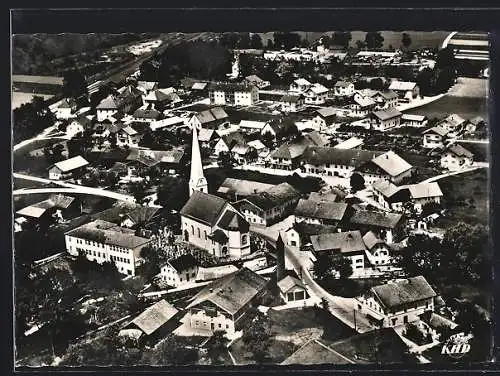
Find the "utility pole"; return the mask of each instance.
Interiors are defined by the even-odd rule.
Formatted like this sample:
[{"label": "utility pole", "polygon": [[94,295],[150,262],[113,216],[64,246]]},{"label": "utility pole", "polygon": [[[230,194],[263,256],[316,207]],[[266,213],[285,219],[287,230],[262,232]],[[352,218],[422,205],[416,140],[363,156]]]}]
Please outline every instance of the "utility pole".
[{"label": "utility pole", "polygon": [[353,310],[354,316],[354,330],[357,331],[356,318],[356,309]]}]

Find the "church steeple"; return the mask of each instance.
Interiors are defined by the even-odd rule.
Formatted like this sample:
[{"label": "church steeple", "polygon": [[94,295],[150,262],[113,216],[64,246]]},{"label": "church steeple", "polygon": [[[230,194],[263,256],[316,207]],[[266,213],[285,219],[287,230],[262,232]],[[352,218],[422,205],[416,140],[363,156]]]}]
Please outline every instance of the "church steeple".
[{"label": "church steeple", "polygon": [[198,139],[197,133],[197,129],[196,125],[192,125],[192,144],[191,163],[191,167],[189,185],[189,191],[190,197],[194,191],[200,191],[208,194],[208,184],[206,178],[204,177],[201,156]]}]

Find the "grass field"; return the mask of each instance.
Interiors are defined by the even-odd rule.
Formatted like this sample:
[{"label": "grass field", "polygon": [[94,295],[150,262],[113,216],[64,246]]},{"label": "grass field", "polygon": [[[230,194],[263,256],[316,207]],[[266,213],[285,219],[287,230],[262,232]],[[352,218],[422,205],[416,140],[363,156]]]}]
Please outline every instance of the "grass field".
[{"label": "grass field", "polygon": [[490,152],[489,144],[485,143],[469,143],[463,142],[465,143],[460,143],[462,146],[474,154],[474,160],[477,162],[486,162],[489,160],[489,156]]},{"label": "grass field", "polygon": [[[296,346],[291,342],[273,339],[269,350],[270,358],[266,363],[271,364],[279,364],[294,352],[297,350],[297,346]],[[241,338],[239,338],[232,344],[229,350],[235,359],[238,365],[256,364],[256,362],[252,359],[252,355],[246,348]]]},{"label": "grass field", "polygon": [[11,101],[12,105],[12,109],[15,109],[26,103],[28,103],[32,101],[33,97],[38,96],[42,97],[45,99],[49,99],[53,97],[53,95],[39,94],[34,93],[12,92]]},{"label": "grass field", "polygon": [[486,168],[473,171],[457,175],[447,177],[439,180],[439,184],[444,194],[443,201],[444,205],[447,209],[446,216],[439,219],[439,224],[444,227],[453,225],[460,221],[472,224],[470,225],[479,224],[488,225],[489,221],[489,185]]}]

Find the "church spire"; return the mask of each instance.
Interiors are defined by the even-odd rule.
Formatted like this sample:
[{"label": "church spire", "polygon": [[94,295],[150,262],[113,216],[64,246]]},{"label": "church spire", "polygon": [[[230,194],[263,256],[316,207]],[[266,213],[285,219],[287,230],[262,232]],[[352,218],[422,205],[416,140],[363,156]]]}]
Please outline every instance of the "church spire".
[{"label": "church spire", "polygon": [[197,129],[196,125],[192,125],[192,144],[191,163],[191,167],[189,185],[189,191],[190,197],[194,191],[200,191],[208,194],[208,184],[204,176],[203,171],[201,156],[198,139],[197,133]]}]

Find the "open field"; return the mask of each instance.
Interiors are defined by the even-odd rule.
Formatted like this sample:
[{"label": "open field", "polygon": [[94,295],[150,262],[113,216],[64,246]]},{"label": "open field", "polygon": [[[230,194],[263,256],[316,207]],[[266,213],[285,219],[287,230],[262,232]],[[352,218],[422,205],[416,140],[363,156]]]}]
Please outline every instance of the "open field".
[{"label": "open field", "polygon": [[13,91],[12,94],[11,100],[12,106],[12,110],[17,108],[26,103],[28,103],[32,101],[33,97],[38,96],[42,97],[46,100],[52,98],[53,96],[54,95],[41,94],[31,93],[17,92]]},{"label": "open field", "polygon": [[448,209],[446,215],[438,220],[439,225],[446,227],[453,225],[461,221],[471,224],[471,225],[478,224],[488,225],[489,221],[489,183],[486,169],[479,169],[469,172],[444,178],[439,180],[439,184],[444,194],[443,200],[444,206]]},{"label": "open field", "polygon": [[[270,359],[265,363],[272,364],[279,364],[294,352],[298,348],[291,342],[283,341],[272,339],[271,345],[269,349]],[[238,365],[255,364],[256,362],[252,359],[252,355],[246,348],[241,338],[239,338],[231,345],[229,350],[235,359]]]},{"label": "open field", "polygon": [[446,95],[439,99],[424,106],[409,110],[404,112],[410,114],[425,115],[429,118],[442,118],[452,113],[456,113],[466,119],[470,119],[476,116],[480,116],[488,120],[488,109],[486,93],[487,93],[487,80],[483,79],[466,78],[460,77],[456,85],[454,85]]}]

